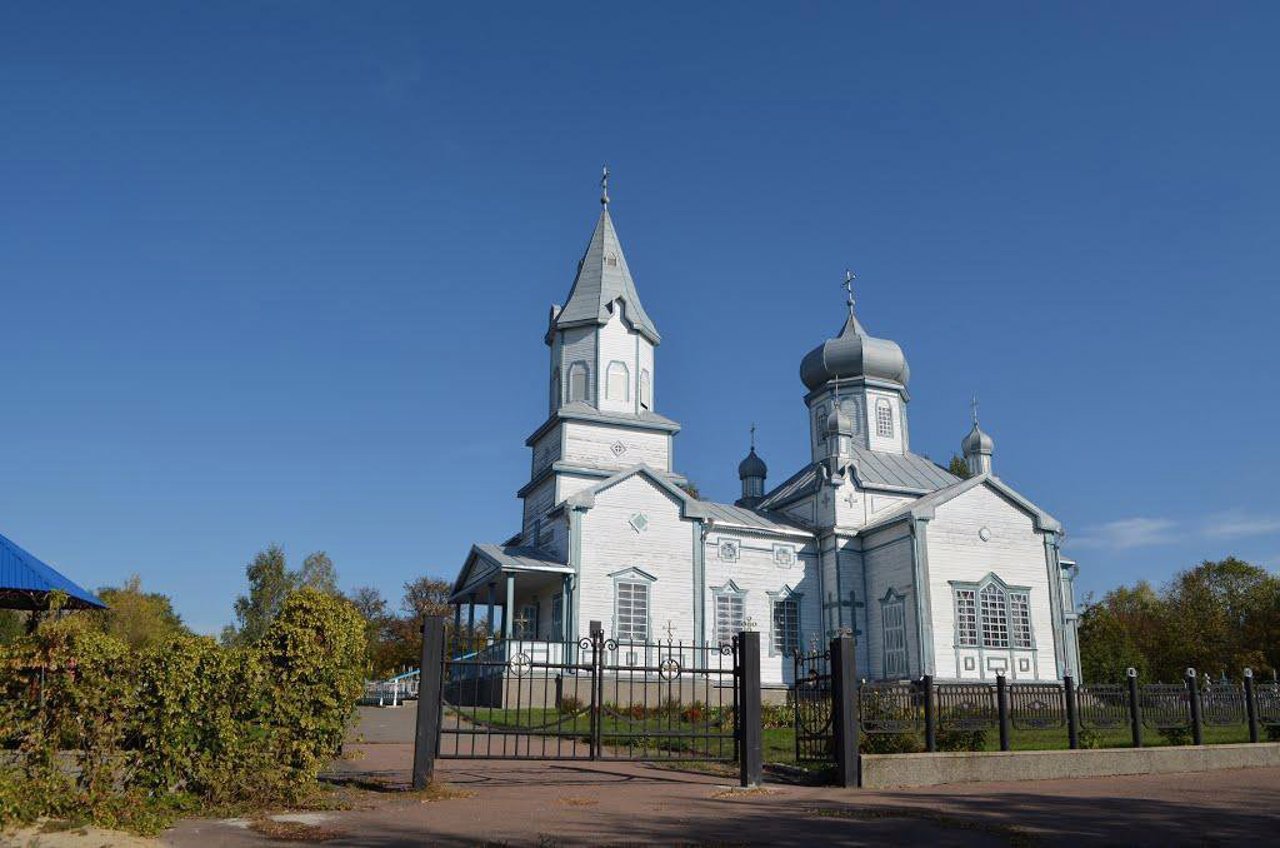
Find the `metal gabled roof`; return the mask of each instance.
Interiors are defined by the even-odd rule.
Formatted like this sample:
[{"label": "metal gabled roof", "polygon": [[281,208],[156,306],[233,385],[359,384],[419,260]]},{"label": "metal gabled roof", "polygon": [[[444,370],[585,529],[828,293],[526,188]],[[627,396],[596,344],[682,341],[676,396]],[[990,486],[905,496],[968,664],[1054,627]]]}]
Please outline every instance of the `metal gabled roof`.
[{"label": "metal gabled roof", "polygon": [[909,452],[902,454],[875,451],[855,445],[852,450],[854,475],[858,483],[865,488],[889,488],[920,492],[932,492],[955,484],[960,480],[925,457]]},{"label": "metal gabled roof", "polygon": [[105,604],[97,597],[6,537],[0,534],[0,608],[27,609],[43,609],[50,592],[59,591],[66,593],[69,599],[68,606],[72,608],[106,608]]},{"label": "metal gabled roof", "polygon": [[625,303],[626,317],[637,331],[656,345],[660,343],[660,334],[641,304],[607,206],[602,211],[585,253],[580,263],[566,304],[555,316],[554,327],[558,329],[593,324],[604,325],[610,320],[612,304],[619,298]]},{"label": "metal gabled roof", "polygon": [[715,525],[745,530],[784,534],[792,536],[801,535],[812,539],[813,532],[800,523],[780,514],[774,513],[766,514],[754,509],[733,505],[707,501],[699,501],[690,510],[690,514],[696,515]]}]

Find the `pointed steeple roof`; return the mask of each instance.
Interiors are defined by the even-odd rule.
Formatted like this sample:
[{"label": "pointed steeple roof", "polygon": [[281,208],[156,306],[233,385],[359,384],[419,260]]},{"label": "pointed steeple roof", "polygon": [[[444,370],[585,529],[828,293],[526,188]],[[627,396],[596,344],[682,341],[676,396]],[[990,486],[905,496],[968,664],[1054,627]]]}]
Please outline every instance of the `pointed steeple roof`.
[{"label": "pointed steeple roof", "polygon": [[636,330],[655,345],[660,343],[660,335],[641,304],[605,200],[601,213],[585,253],[581,261],[567,302],[555,317],[554,327],[558,329],[595,324],[605,325],[611,317],[609,306],[620,297],[625,305],[625,314]]}]

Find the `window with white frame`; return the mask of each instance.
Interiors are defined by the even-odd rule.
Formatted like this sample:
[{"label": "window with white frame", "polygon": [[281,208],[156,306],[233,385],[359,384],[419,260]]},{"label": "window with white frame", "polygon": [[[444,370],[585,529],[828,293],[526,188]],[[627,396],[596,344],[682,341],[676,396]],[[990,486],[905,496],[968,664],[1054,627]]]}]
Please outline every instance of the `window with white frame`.
[{"label": "window with white frame", "polygon": [[1022,587],[1008,587],[994,575],[990,576],[979,584],[959,584],[953,586],[956,618],[956,643],[958,647],[977,647],[1001,649],[1034,649],[1034,638],[1030,610],[1030,590]]},{"label": "window with white frame", "polygon": [[784,598],[774,598],[772,606],[772,647],[774,653],[789,656],[799,650],[800,640],[800,609],[799,600],[793,596]]},{"label": "window with white frame", "polygon": [[976,647],[978,643],[978,624],[976,594],[975,589],[955,589],[955,596],[957,644],[962,647]]},{"label": "window with white frame", "polygon": [[609,363],[607,369],[606,396],[612,400],[630,401],[629,369],[624,362],[616,360]]},{"label": "window with white frame", "polygon": [[715,594],[715,626],[716,640],[719,645],[729,644],[745,627],[745,595],[732,587]]},{"label": "window with white frame", "polygon": [[1029,648],[1033,647],[1030,613],[1029,594],[1025,592],[1009,592],[1011,617],[1010,618],[1012,643],[1014,648]]},{"label": "window with white frame", "polygon": [[892,438],[894,434],[894,425],[892,405],[888,399],[881,398],[876,401],[876,431],[878,437]]},{"label": "window with white frame", "polygon": [[991,648],[1007,648],[1009,644],[1007,598],[1005,592],[993,582],[983,587],[979,594],[982,640],[983,646]]},{"label": "window with white frame", "polygon": [[649,620],[649,584],[644,582],[628,581],[618,581],[615,586],[615,636],[617,640],[625,642],[643,642],[648,640]]},{"label": "window with white frame", "polygon": [[589,401],[589,368],[585,362],[578,361],[571,364],[569,370],[569,402],[579,401],[584,402]]},{"label": "window with white frame", "polygon": [[905,599],[891,591],[882,602],[882,620],[884,655],[884,677],[905,677],[908,673],[907,658]]},{"label": "window with white frame", "polygon": [[641,369],[639,379],[639,402],[642,409],[650,409],[652,406],[652,388],[650,372],[646,369]]}]

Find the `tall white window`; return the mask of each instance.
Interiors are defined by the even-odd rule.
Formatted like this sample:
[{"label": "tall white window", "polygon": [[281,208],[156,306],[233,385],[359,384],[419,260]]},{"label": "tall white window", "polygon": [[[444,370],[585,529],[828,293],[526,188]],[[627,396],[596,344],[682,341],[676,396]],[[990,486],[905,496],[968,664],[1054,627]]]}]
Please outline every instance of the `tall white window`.
[{"label": "tall white window", "polygon": [[956,589],[955,594],[957,643],[960,647],[976,647],[978,643],[978,634],[976,592],[974,589]]},{"label": "tall white window", "polygon": [[641,369],[639,377],[639,402],[642,409],[651,409],[652,405],[652,389],[650,372],[646,369]]},{"label": "tall white window", "polygon": [[715,628],[717,644],[729,644],[745,627],[745,596],[737,592],[726,591],[715,594]]},{"label": "tall white window", "polygon": [[1011,629],[1012,643],[1015,648],[1033,648],[1029,603],[1029,595],[1024,592],[1010,592]]},{"label": "tall white window", "polygon": [[981,615],[982,642],[984,647],[995,648],[1007,648],[1009,644],[1007,601],[1004,591],[994,583],[990,583],[981,590],[979,595]]},{"label": "tall white window", "polygon": [[799,601],[795,598],[783,598],[773,600],[772,613],[773,624],[772,645],[773,653],[788,656],[799,650],[800,639]]},{"label": "tall white window", "polygon": [[878,437],[892,438],[894,434],[894,425],[892,405],[888,399],[881,398],[876,401],[876,431]]},{"label": "tall white window", "polygon": [[569,398],[570,402],[580,401],[584,402],[589,401],[589,372],[587,364],[583,362],[575,362],[570,365],[569,372]]},{"label": "tall white window", "polygon": [[905,608],[905,598],[891,594],[882,602],[882,616],[884,655],[884,677],[903,677],[907,675],[907,654]]},{"label": "tall white window", "polygon": [[616,583],[615,612],[615,635],[617,640],[625,642],[643,642],[648,640],[649,603],[649,584],[642,582],[620,581]]},{"label": "tall white window", "polygon": [[614,360],[607,366],[607,377],[606,396],[611,400],[630,401],[630,394],[629,369],[624,362]]}]

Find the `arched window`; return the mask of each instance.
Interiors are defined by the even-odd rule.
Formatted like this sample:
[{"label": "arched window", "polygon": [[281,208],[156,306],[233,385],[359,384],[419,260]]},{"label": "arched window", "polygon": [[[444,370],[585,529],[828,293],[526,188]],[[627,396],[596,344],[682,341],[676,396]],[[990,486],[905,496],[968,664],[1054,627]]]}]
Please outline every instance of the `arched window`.
[{"label": "arched window", "polygon": [[905,596],[899,595],[891,589],[881,601],[884,660],[883,676],[889,678],[905,677],[908,673],[907,656]]},{"label": "arched window", "polygon": [[607,367],[606,397],[612,400],[630,401],[630,393],[629,370],[625,362],[614,360]]},{"label": "arched window", "polygon": [[1023,587],[1008,587],[993,574],[980,583],[953,583],[956,621],[956,645],[962,647],[1033,649],[1034,645],[1030,603],[1030,589]]},{"label": "arched window", "polygon": [[588,365],[584,362],[578,361],[571,364],[569,370],[569,402],[582,401],[589,401],[589,372]]},{"label": "arched window", "polygon": [[639,402],[642,409],[651,409],[652,405],[652,393],[650,372],[646,369],[641,369],[639,380]]},{"label": "arched window", "polygon": [[887,438],[892,438],[894,434],[894,425],[892,405],[888,399],[881,398],[876,401],[876,426],[877,436]]}]

